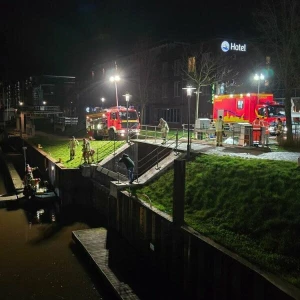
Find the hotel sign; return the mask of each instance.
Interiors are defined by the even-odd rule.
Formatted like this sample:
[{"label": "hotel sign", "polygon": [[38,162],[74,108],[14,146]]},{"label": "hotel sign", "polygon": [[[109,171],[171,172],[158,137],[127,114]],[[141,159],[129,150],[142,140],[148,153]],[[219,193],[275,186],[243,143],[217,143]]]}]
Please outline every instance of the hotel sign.
[{"label": "hotel sign", "polygon": [[223,41],[221,44],[221,50],[224,52],[228,52],[230,50],[237,51],[246,52],[246,44],[240,45],[242,44],[230,43],[226,41]]}]

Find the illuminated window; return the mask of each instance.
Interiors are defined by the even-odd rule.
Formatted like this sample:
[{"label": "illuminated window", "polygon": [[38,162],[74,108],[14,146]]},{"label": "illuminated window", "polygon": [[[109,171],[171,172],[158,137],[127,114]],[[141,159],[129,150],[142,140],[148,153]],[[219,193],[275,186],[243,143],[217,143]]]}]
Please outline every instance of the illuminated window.
[{"label": "illuminated window", "polygon": [[188,72],[191,73],[195,72],[196,66],[195,67],[196,62],[195,57],[189,57],[188,60]]}]

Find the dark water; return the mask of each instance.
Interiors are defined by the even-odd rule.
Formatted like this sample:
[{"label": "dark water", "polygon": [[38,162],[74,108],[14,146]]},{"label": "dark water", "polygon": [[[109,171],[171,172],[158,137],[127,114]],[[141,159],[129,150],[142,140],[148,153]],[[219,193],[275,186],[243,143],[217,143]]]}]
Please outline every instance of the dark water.
[{"label": "dark water", "polygon": [[[47,204],[29,204],[24,199],[18,202],[12,201],[1,203],[0,214],[0,300],[13,299],[89,299],[93,300],[100,299],[112,299],[102,287],[97,274],[85,261],[85,259],[73,244],[71,234],[74,230],[90,228],[90,226],[85,220],[89,212],[85,212],[80,208],[75,207],[67,209],[62,213],[58,211],[57,206],[51,202]],[[0,195],[5,193],[2,174],[0,169]]]}]

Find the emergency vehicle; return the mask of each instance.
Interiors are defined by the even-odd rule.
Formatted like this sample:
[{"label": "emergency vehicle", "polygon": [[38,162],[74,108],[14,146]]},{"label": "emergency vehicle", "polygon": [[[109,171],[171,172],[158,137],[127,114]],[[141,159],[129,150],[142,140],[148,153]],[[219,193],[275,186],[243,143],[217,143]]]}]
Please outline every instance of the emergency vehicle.
[{"label": "emergency vehicle", "polygon": [[286,119],[285,116],[285,110],[284,105],[277,103],[279,102],[274,101],[273,94],[257,94],[246,94],[217,95],[214,97],[213,110],[213,119],[216,120],[219,116],[223,116],[224,123],[252,123],[257,117],[262,118],[266,121],[269,125],[275,122],[279,117],[284,123]]},{"label": "emergency vehicle", "polygon": [[131,105],[127,110],[127,107],[117,106],[113,107],[101,110],[102,109],[96,109],[91,113],[86,114],[86,126],[87,132],[89,137],[96,139],[102,139],[107,136],[111,141],[115,138],[121,138],[127,136],[127,124],[128,126],[128,131],[130,135],[138,135],[140,131],[140,124],[138,114],[136,110]]}]

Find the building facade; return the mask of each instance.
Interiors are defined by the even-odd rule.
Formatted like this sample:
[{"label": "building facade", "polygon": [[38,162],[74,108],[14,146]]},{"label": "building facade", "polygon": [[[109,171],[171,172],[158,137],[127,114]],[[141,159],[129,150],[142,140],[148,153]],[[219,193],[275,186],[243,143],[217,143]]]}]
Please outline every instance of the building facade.
[{"label": "building facade", "polygon": [[[192,44],[165,42],[123,57],[119,57],[114,61],[108,61],[94,66],[91,78],[91,84],[98,86],[97,92],[98,98],[103,97],[107,98],[107,105],[124,105],[125,101],[123,96],[127,91],[132,95],[131,103],[137,107],[139,111],[143,111],[142,124],[157,125],[161,116],[168,122],[170,127],[178,128],[187,123],[189,113],[192,121],[198,118],[212,118],[213,95],[217,94],[257,92],[259,86],[260,92],[271,92],[273,79],[271,60],[260,46],[251,41],[244,41],[217,39],[211,39]],[[186,90],[182,89],[191,84],[198,91],[199,101],[195,92],[190,100],[190,113],[188,110]],[[109,82],[109,77],[118,74],[120,81],[115,84]],[[264,80],[259,82],[255,81],[253,76],[257,73],[264,74]],[[195,102],[198,102],[198,113],[196,113],[197,106]]]}]

